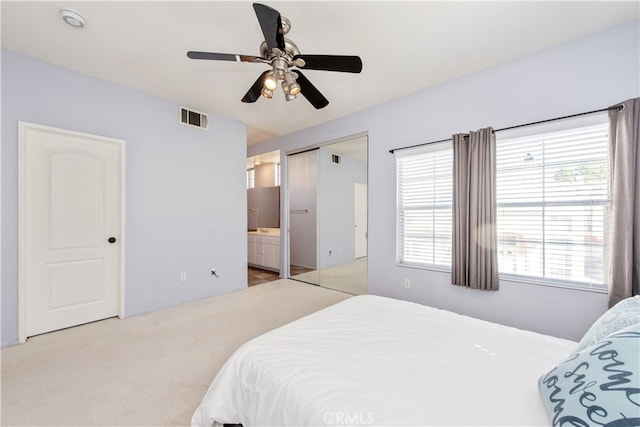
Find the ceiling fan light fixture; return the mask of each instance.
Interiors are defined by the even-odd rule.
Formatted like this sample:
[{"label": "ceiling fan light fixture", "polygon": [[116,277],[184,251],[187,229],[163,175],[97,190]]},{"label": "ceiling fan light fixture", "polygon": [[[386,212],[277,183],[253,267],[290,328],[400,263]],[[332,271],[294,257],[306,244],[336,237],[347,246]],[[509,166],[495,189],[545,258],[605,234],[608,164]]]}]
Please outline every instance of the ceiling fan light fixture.
[{"label": "ceiling fan light fixture", "polygon": [[271,99],[273,96],[273,90],[269,89],[266,86],[262,88],[261,95],[268,99]]},{"label": "ceiling fan light fixture", "polygon": [[285,81],[287,82],[288,92],[289,94],[294,95],[294,96],[299,94],[301,90],[300,86],[296,83],[294,75],[290,72],[287,72],[285,76]]},{"label": "ceiling fan light fixture", "polygon": [[289,85],[289,93],[294,96],[298,95],[301,91],[301,90],[300,86],[296,83],[295,82]]},{"label": "ceiling fan light fixture", "polygon": [[269,89],[267,90],[273,91],[277,86],[277,81],[275,73],[271,70],[266,76],[264,83],[264,88]]},{"label": "ceiling fan light fixture", "polygon": [[291,101],[296,99],[296,94],[291,94],[290,91],[290,87],[286,80],[283,80],[282,83],[282,87],[285,95],[285,99],[288,101]]}]

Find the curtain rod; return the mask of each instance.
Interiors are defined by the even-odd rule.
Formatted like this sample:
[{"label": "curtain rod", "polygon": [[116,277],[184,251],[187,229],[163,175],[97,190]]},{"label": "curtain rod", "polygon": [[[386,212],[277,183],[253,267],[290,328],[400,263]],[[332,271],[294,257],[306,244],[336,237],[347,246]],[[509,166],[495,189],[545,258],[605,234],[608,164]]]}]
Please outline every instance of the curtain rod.
[{"label": "curtain rod", "polygon": [[[544,120],[502,128],[494,130],[494,133],[497,132],[514,129],[522,127],[535,125],[565,119],[612,110],[616,109],[620,111],[625,107],[622,105],[615,105],[615,106],[570,115]],[[453,138],[452,137],[444,139],[422,143],[403,147],[395,148],[388,151],[392,154],[396,151],[408,149],[422,146],[437,143],[449,141]]]}]

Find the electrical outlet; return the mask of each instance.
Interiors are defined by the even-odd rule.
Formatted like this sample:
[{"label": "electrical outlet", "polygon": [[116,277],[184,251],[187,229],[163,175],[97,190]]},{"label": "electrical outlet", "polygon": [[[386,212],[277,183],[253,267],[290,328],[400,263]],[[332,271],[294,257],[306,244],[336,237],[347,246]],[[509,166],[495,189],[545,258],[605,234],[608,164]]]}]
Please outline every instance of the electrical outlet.
[{"label": "electrical outlet", "polygon": [[411,288],[411,280],[409,278],[405,278],[404,281],[404,288]]},{"label": "electrical outlet", "polygon": [[180,281],[183,282],[187,280],[187,273],[185,272],[181,272],[180,275]]}]

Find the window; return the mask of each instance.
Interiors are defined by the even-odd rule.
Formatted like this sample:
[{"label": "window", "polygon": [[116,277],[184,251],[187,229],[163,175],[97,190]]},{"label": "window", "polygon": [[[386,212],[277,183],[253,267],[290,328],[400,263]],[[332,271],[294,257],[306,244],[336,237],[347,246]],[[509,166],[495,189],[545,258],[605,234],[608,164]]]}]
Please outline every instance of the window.
[{"label": "window", "polygon": [[247,188],[254,188],[255,186],[255,169],[248,169],[247,172]]},{"label": "window", "polygon": [[[608,143],[608,128],[606,116],[553,123],[545,128],[533,127],[521,128],[518,135],[500,132],[496,134],[498,264],[501,279],[521,280],[574,288],[606,291],[609,213],[610,209]],[[399,265],[449,270],[451,263],[451,226],[452,152],[451,143],[439,143],[397,152],[397,256]]]},{"label": "window", "polygon": [[504,278],[525,278],[572,286],[605,289],[606,268],[605,264],[609,206],[608,130],[606,124],[602,124],[508,139],[498,137],[496,154],[497,160],[497,224],[500,274]]},{"label": "window", "polygon": [[431,144],[418,150],[406,150],[397,153],[397,213],[398,235],[398,263],[404,265],[443,268],[448,268],[451,263],[451,244],[452,202],[451,198],[452,178],[452,152],[451,143]]}]

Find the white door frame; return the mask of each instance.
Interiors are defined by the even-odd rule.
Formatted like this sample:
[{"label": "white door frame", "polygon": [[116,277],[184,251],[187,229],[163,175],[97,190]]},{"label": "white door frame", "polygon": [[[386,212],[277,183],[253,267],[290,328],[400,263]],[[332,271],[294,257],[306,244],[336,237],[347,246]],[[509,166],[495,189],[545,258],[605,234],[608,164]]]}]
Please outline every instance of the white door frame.
[{"label": "white door frame", "polygon": [[26,165],[26,129],[38,129],[47,131],[60,132],[79,137],[87,137],[93,139],[99,139],[103,142],[118,145],[120,156],[120,169],[119,173],[120,179],[120,219],[119,242],[118,248],[119,252],[118,297],[118,318],[125,318],[125,224],[125,141],[87,133],[73,131],[54,127],[19,121],[18,126],[18,334],[19,344],[27,341],[26,320],[27,301],[26,294],[26,267],[25,258],[26,254],[25,243],[26,230],[25,187],[25,179],[28,173]]}]

